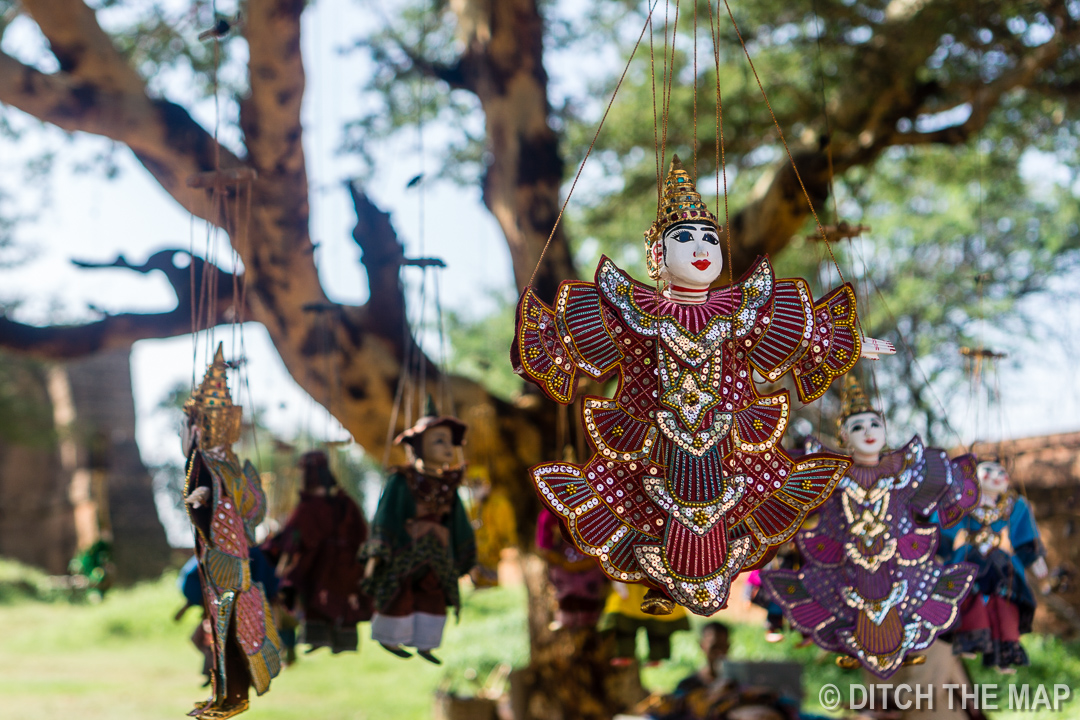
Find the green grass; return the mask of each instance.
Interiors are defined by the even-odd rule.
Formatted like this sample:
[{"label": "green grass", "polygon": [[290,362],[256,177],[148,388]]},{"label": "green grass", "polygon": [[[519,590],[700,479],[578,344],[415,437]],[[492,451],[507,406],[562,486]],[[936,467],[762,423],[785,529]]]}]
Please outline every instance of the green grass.
[{"label": "green grass", "polygon": [[[0,560],[0,614],[4,629],[0,649],[0,716],[6,720],[149,720],[182,718],[194,701],[206,698],[200,673],[201,657],[188,640],[197,620],[194,610],[179,624],[170,618],[182,602],[172,574],[132,588],[114,591],[102,602],[65,603],[65,594],[52,590],[45,575]],[[360,652],[333,656],[324,650],[305,657],[274,680],[270,695],[253,699],[249,720],[366,720],[430,718],[435,689],[447,687],[468,696],[476,685],[465,678],[483,679],[499,662],[522,667],[528,660],[525,590],[521,586],[465,593],[461,624],[448,621],[444,644],[438,653],[447,664],[439,668],[416,658],[406,661],[390,655],[364,637]],[[831,682],[847,697],[849,684],[863,682],[860,673],[842,671],[834,665],[834,656],[812,647],[796,648],[794,634],[777,644],[766,643],[759,624],[733,625],[732,660],[796,660],[802,664],[806,711],[825,714],[817,704],[818,690]],[[1010,677],[981,669],[977,662],[968,663],[976,683],[998,683],[1000,696],[1008,698],[1007,683],[1045,684],[1064,683],[1080,691],[1080,643],[1066,643],[1053,636],[1028,635],[1023,639],[1033,664]],[[696,632],[675,634],[671,661],[643,671],[643,681],[648,689],[665,692],[698,667],[702,659]],[[995,720],[1048,720],[1080,716],[1080,700],[1075,698],[1060,712],[992,712]],[[369,634],[368,626],[361,625],[361,637]]]},{"label": "green grass", "polygon": [[[0,646],[0,716],[7,720],[149,720],[182,718],[196,700],[205,699],[207,691],[201,688],[201,657],[188,640],[198,618],[193,610],[178,624],[170,618],[182,603],[173,574],[156,581],[112,593],[101,603],[31,602],[34,593],[0,595],[0,613],[5,631]],[[252,700],[252,710],[244,716],[251,720],[318,719],[323,720],[365,720],[430,718],[434,690],[449,676],[463,678],[470,667],[481,677],[498,662],[522,664],[528,657],[524,588],[497,589],[467,594],[460,625],[449,620],[444,645],[438,653],[447,663],[439,668],[417,658],[405,661],[388,654],[364,636],[360,652],[331,656],[325,649],[304,657],[274,680],[270,694]],[[368,626],[361,625],[361,636],[368,634]]]}]

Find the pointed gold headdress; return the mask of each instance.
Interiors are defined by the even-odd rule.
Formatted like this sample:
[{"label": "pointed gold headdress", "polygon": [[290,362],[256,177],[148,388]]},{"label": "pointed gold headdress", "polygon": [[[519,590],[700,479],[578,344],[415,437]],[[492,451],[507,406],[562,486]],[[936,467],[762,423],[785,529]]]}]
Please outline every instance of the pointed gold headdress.
[{"label": "pointed gold headdress", "polygon": [[229,446],[238,441],[241,433],[242,408],[233,405],[227,382],[227,365],[224,359],[222,344],[219,343],[214,359],[206,371],[203,381],[184,405],[183,410],[201,429],[200,445],[205,448]]},{"label": "pointed gold headdress", "polygon": [[646,257],[648,273],[653,280],[659,280],[662,266],[663,250],[661,240],[664,232],[672,226],[680,222],[707,221],[719,228],[716,217],[707,207],[680,159],[675,155],[672,160],[660,200],[657,219],[645,233]]},{"label": "pointed gold headdress", "polygon": [[837,421],[838,433],[842,428],[845,419],[857,414],[869,412],[880,414],[871,404],[854,374],[849,372],[845,377],[842,399],[841,411]]}]

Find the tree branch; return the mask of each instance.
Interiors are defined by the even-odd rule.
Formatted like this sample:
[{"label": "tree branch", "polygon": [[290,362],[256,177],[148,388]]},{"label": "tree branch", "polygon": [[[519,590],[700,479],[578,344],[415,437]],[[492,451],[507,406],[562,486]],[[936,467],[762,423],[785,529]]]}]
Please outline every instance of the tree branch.
[{"label": "tree branch", "polygon": [[380,313],[371,319],[379,324],[378,331],[388,338],[402,334],[405,323],[405,313],[406,301],[400,279],[400,268],[405,260],[404,249],[397,237],[390,221],[390,215],[375,206],[356,182],[348,182],[347,186],[357,215],[357,222],[352,233],[353,238],[362,251],[361,261],[367,273],[370,297],[379,301]]},{"label": "tree branch", "polygon": [[186,178],[193,174],[213,170],[219,154],[222,167],[238,167],[243,165],[242,161],[224,148],[217,148],[212,136],[193,120],[185,109],[169,101],[103,88],[94,83],[63,73],[45,74],[0,51],[0,101],[68,132],[85,132],[105,137],[127,145],[140,161],[170,195],[192,214],[223,227],[227,226],[224,205],[212,202],[208,191],[186,187]]},{"label": "tree branch", "polygon": [[[301,107],[305,86],[305,76],[300,47],[300,16],[305,5],[303,0],[269,0],[250,4],[243,29],[250,51],[249,72],[250,95],[241,102],[241,121],[251,161],[260,174],[270,177],[301,176],[306,187],[305,163],[302,142]],[[307,222],[307,204],[304,196],[302,205],[304,212],[302,221]]]},{"label": "tree branch", "polygon": [[35,22],[48,41],[52,52],[60,64],[61,71],[74,78],[92,83],[99,91],[120,93],[135,96],[145,95],[145,81],[116,49],[109,37],[98,24],[95,12],[81,0],[22,0],[22,5]]},{"label": "tree branch", "polygon": [[[464,85],[477,95],[485,114],[487,143],[491,158],[483,178],[483,200],[501,226],[510,250],[516,282],[520,288],[528,283],[559,215],[564,166],[557,135],[549,124],[551,109],[548,94],[548,78],[543,63],[544,23],[537,0],[509,0],[493,3],[482,0],[463,0],[452,5],[466,49],[458,64],[464,76]],[[577,277],[567,239],[561,225],[551,238],[551,243],[532,283],[542,298],[553,299],[559,281]]]},{"label": "tree branch", "polygon": [[1011,90],[1032,85],[1040,73],[1053,65],[1061,55],[1062,43],[1069,41],[1067,37],[1060,37],[1039,47],[1032,53],[1024,57],[1018,66],[991,83],[978,85],[967,90],[968,102],[972,109],[971,115],[964,123],[928,133],[911,132],[907,133],[893,132],[887,142],[891,145],[944,144],[957,145],[964,143],[983,128],[1004,95]]},{"label": "tree branch", "polygon": [[[411,47],[399,36],[391,31],[389,35],[395,45],[408,60],[411,68],[396,67],[396,74],[402,76],[409,70],[414,70],[424,76],[444,82],[453,89],[475,90],[468,82],[468,75],[463,69],[464,58],[460,58],[452,65],[434,62],[426,58],[415,49]],[[388,57],[386,62],[392,62]]]},{"label": "tree branch", "polygon": [[233,322],[237,311],[234,287],[242,279],[194,256],[187,267],[178,267],[174,260],[179,253],[190,257],[187,250],[169,249],[157,252],[141,265],[133,265],[122,255],[110,263],[72,261],[79,267],[90,269],[121,268],[144,274],[162,271],[177,295],[177,307],[170,312],[153,314],[129,313],[110,315],[96,322],[70,326],[37,326],[16,322],[0,315],[0,349],[48,359],[66,359],[80,357],[109,349],[128,347],[137,340],[178,336],[192,332],[192,285],[195,291],[196,311],[209,318],[211,326]]}]

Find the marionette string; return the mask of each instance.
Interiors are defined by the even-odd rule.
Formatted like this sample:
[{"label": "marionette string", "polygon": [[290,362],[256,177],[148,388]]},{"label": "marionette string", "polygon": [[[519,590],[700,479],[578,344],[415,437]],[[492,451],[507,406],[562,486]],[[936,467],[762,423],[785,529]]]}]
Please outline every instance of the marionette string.
[{"label": "marionette string", "polygon": [[715,151],[717,214],[719,214],[719,200],[721,188],[721,174],[723,179],[724,217],[724,226],[728,259],[729,284],[734,285],[734,272],[727,176],[726,171],[726,155],[724,139],[722,103],[722,94],[720,82],[720,74],[721,68],[720,59],[719,0],[715,14],[710,0],[709,8],[715,70]]},{"label": "marionette string", "polygon": [[[910,358],[913,365],[923,380],[923,384],[941,413],[941,420],[947,430],[952,434],[959,444],[963,444],[962,438],[949,421],[945,405],[938,396],[927,374],[919,362],[915,351],[908,342],[901,331],[897,317],[892,311],[883,293],[870,274],[866,273],[867,278],[876,295],[881,306],[889,317],[891,322],[897,329],[896,336]],[[861,250],[856,250],[861,255]]]},{"label": "marionette string", "polygon": [[640,45],[645,33],[651,26],[653,13],[659,0],[653,0],[649,13],[620,77],[616,84],[606,108],[575,176],[550,233],[541,251],[527,286],[532,286],[534,282],[539,269],[548,250],[589,157],[594,148],[604,124],[609,114],[616,97],[625,79],[633,59]]},{"label": "marionette string", "polygon": [[[825,20],[818,12],[817,0],[811,0],[812,11],[815,19],[815,42],[817,54],[817,67],[821,100],[821,109],[825,130],[825,152],[827,163],[827,179],[829,196],[832,204],[834,221],[839,227],[840,217],[835,181],[835,171],[833,155],[831,123],[828,110],[822,43],[822,36],[825,30]],[[854,261],[852,261],[853,291],[856,296],[856,307],[869,307],[869,289],[867,283],[868,268],[864,259],[863,266],[861,302],[860,297],[859,279],[854,270]],[[871,362],[868,369],[873,394],[877,400],[879,407],[884,406],[877,377],[875,364]],[[827,251],[835,264],[836,260],[828,240],[827,233],[823,233]],[[860,314],[856,311],[856,318],[861,336],[866,337]],[[855,238],[848,238],[851,247],[854,247]]]},{"label": "marionette string", "polygon": [[[806,200],[819,232],[828,249],[829,254],[842,282],[846,282],[843,273],[832,249],[829,239],[807,190],[803,179],[794,160],[793,155],[771,105],[764,87],[733,13],[728,0],[723,0],[727,13],[743,51],[770,115],[789,160],[791,166]],[[855,321],[859,322],[857,309]]]}]

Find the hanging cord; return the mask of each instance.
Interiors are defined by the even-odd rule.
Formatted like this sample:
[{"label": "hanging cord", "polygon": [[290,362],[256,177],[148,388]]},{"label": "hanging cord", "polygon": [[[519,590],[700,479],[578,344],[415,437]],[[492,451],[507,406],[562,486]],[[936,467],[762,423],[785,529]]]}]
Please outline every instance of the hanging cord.
[{"label": "hanging cord", "polygon": [[728,191],[728,183],[726,171],[726,156],[723,127],[722,104],[722,95],[720,81],[719,16],[719,0],[715,14],[710,0],[709,7],[714,59],[715,63],[715,126],[717,214],[719,213],[719,199],[721,187],[721,173],[723,178],[723,187],[726,247],[728,256],[729,285],[734,285],[732,240]]},{"label": "hanging cord", "polygon": [[[830,242],[807,190],[805,184],[794,160],[792,153],[770,103],[768,97],[732,11],[728,0],[723,0],[726,10],[769,112],[789,160],[814,219],[819,232],[828,249],[831,259],[836,268],[842,282],[846,282],[842,271],[836,259]],[[856,311],[856,321],[859,322],[858,312]],[[862,333],[861,322],[859,324],[860,333]]]},{"label": "hanging cord", "polygon": [[448,367],[449,361],[448,334],[445,327],[445,317],[441,301],[441,288],[440,281],[441,273],[437,271],[434,276],[435,286],[435,295],[436,317],[438,327],[440,354],[439,375],[440,403],[443,414],[448,414],[452,416],[457,416],[449,380],[449,371]]},{"label": "hanging cord", "polygon": [[382,462],[385,469],[388,465],[398,417],[405,395],[405,388],[409,381],[411,361],[412,339],[407,316],[407,312],[403,312],[403,330],[402,334],[404,346],[403,371],[399,376],[386,437]]},{"label": "hanging cord", "polygon": [[[840,216],[835,185],[835,171],[833,157],[831,122],[829,117],[823,56],[822,39],[825,29],[825,19],[818,13],[817,0],[811,0],[812,10],[815,20],[815,37],[822,115],[825,127],[825,150],[828,172],[828,192],[832,202],[834,223],[840,224]],[[873,394],[877,399],[880,408],[883,404],[874,363],[869,363],[869,371]],[[869,291],[866,285],[870,267],[863,261],[863,299],[869,306]],[[855,272],[853,259],[852,275],[856,281],[853,285],[853,290],[856,294],[856,307],[858,307],[858,279]],[[860,332],[865,338],[865,334],[861,322],[861,317],[857,314]],[[849,238],[849,247],[854,248],[855,238]],[[828,253],[832,254],[832,250],[824,234]]]},{"label": "hanging cord", "polygon": [[[1007,421],[1003,409],[1002,396],[1000,386],[1000,370],[995,361],[994,369],[996,392],[995,393],[1002,411],[999,416],[1000,431],[997,456],[1002,465],[1005,466],[1004,449],[1005,437],[1012,434],[1009,428],[1007,432]],[[1031,507],[1031,502],[1022,473],[1019,477],[1019,482],[1022,495]],[[1009,458],[1009,464],[1012,465],[1015,455]]]},{"label": "hanging cord", "polygon": [[653,12],[659,0],[653,0],[647,19],[629,57],[620,77],[613,91],[606,109],[598,125],[588,149],[580,165],[547,240],[542,249],[527,286],[532,286],[540,266],[550,245],[579,179],[599,136],[601,130],[610,112],[611,108],[627,74],[633,59],[646,31],[650,28]]},{"label": "hanging cord", "polygon": [[669,1],[665,0],[664,5],[664,77],[666,83],[664,87],[664,116],[663,134],[660,141],[660,160],[663,165],[667,165],[667,129],[670,121],[672,108],[672,91],[675,85],[675,40],[678,36],[678,16],[680,0],[675,0],[675,21],[671,27],[672,32],[671,39],[671,54],[667,53],[667,11],[670,7]]},{"label": "hanging cord", "polygon": [[897,337],[911,359],[912,363],[922,377],[924,385],[940,411],[942,420],[946,428],[954,437],[959,445],[963,444],[962,438],[949,422],[945,406],[935,391],[927,374],[923,369],[914,350],[899,330],[899,323],[897,317],[892,311],[882,291],[871,277],[870,282],[881,306],[889,317],[894,326],[898,328]]},{"label": "hanging cord", "polygon": [[197,303],[195,272],[195,255],[194,251],[195,239],[195,216],[193,212],[189,216],[189,280],[191,329],[192,351],[192,367],[191,390],[195,391],[197,380],[197,350],[198,328]]},{"label": "hanging cord", "polygon": [[[724,138],[722,104],[720,49],[719,0],[715,14],[710,0],[709,0],[710,30],[712,39],[715,82],[715,110],[714,127],[716,187],[716,214],[719,215],[719,207],[722,176],[724,205],[724,228],[729,280],[729,288],[735,285],[731,230],[729,196],[726,168],[726,152]],[[726,351],[734,356],[734,337],[729,334],[726,342],[722,342],[720,346],[721,356],[720,360],[722,367],[727,361],[724,355]]]},{"label": "hanging cord", "polygon": [[[428,392],[427,383],[427,358],[421,347],[421,351],[416,354],[415,358],[417,365],[417,375],[419,379],[416,393],[417,411],[416,417],[421,419],[426,413],[426,400]],[[426,329],[427,317],[427,303],[428,269],[424,267],[422,278],[420,308],[420,315],[417,324],[417,342],[419,342]]]},{"label": "hanging cord", "polygon": [[662,184],[660,150],[659,130],[660,120],[658,108],[656,89],[655,64],[654,31],[651,12],[647,20],[649,32],[650,66],[650,76],[652,95],[652,109],[654,137],[654,150],[656,170],[657,200],[657,214],[659,214],[662,192]]},{"label": "hanging cord", "polygon": [[697,184],[698,176],[698,94],[697,90],[698,84],[698,5],[697,0],[692,0],[693,4],[693,136],[692,140],[693,158],[693,179]]}]

